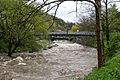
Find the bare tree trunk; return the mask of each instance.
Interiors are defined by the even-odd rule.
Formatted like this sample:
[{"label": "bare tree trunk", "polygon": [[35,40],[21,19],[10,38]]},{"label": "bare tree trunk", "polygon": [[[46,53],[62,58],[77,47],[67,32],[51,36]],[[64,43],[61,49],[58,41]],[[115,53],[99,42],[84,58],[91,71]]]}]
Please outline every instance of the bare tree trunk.
[{"label": "bare tree trunk", "polygon": [[[10,45],[11,45],[9,48],[8,56],[11,57],[12,57],[12,53],[13,54],[20,44],[20,40],[15,44],[11,43]],[[14,49],[13,47],[14,44]]]},{"label": "bare tree trunk", "polygon": [[96,8],[96,32],[97,44],[98,58],[98,68],[100,68],[103,64],[103,53],[102,40],[102,33],[101,20],[101,0],[95,0],[96,5],[95,10]]},{"label": "bare tree trunk", "polygon": [[7,56],[12,57],[12,53],[10,51]]},{"label": "bare tree trunk", "polygon": [[109,31],[108,18],[108,0],[106,0],[105,4],[106,10],[106,37],[107,45],[109,45],[109,38],[110,34],[109,36]]},{"label": "bare tree trunk", "polygon": [[8,56],[11,57],[12,53],[11,54],[12,47],[12,43],[10,38],[10,41],[7,42],[9,42],[8,49]]}]

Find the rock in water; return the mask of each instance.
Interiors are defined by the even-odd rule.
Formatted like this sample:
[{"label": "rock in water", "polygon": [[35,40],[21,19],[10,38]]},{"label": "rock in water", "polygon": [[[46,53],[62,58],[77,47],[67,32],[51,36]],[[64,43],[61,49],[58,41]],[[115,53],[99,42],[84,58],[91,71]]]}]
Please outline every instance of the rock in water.
[{"label": "rock in water", "polygon": [[13,66],[16,65],[26,65],[26,63],[23,63],[24,59],[23,58],[19,56],[19,57],[16,58],[12,60],[8,61],[7,60],[4,64],[4,66],[9,65]]}]

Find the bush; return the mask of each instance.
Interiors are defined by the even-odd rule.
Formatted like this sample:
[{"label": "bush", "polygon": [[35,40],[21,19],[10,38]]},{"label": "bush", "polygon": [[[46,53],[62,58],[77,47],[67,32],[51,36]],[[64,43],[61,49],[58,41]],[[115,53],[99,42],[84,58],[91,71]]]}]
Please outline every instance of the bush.
[{"label": "bush", "polygon": [[111,59],[112,57],[116,55],[116,52],[117,54],[120,49],[120,34],[116,33],[113,34],[111,34],[111,39],[110,37],[109,45],[105,45],[105,56],[107,59]]}]

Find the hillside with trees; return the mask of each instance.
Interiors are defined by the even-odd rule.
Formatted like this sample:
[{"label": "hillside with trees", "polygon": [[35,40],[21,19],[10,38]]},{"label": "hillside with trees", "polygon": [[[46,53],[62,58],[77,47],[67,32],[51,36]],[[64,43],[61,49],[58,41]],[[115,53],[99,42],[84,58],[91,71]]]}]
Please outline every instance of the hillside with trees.
[{"label": "hillside with trees", "polygon": [[[52,27],[54,27],[54,31],[53,29],[54,33],[56,31],[60,31],[58,30],[62,31],[66,31],[65,32],[71,29],[71,28],[75,23],[70,22],[66,22],[63,20],[55,16],[49,15],[53,20],[54,23]],[[55,27],[56,25],[56,29]]]}]

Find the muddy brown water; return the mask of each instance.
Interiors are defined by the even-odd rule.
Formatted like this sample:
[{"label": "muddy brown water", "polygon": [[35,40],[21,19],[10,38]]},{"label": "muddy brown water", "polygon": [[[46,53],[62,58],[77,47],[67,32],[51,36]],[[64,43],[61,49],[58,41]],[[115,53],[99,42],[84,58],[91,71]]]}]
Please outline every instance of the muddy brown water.
[{"label": "muddy brown water", "polygon": [[[76,80],[80,77],[82,79],[83,79],[85,75],[89,74],[92,70],[92,68],[97,66],[97,52],[95,48],[92,48],[81,45],[76,43],[72,43],[68,41],[54,41],[54,44],[59,46],[56,46],[50,49],[46,50],[45,50],[42,52],[36,53],[32,53],[28,55],[27,54],[29,53],[25,53],[21,54],[20,58],[11,59],[4,57],[0,56],[0,80]],[[21,58],[23,59],[20,59]]]}]

